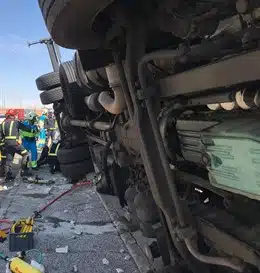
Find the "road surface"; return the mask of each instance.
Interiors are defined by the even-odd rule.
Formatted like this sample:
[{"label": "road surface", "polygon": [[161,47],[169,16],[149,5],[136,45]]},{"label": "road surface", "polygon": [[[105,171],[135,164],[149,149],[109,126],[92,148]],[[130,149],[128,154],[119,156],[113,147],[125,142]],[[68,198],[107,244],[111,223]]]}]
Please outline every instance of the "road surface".
[{"label": "road surface", "polygon": [[[134,261],[127,251],[127,249],[121,239],[99,197],[93,187],[82,187],[65,196],[54,204],[43,213],[43,217],[37,221],[35,237],[35,248],[39,249],[44,255],[44,264],[46,269],[46,273],[70,273],[76,267],[79,273],[137,273],[139,272]],[[44,168],[38,172],[40,177],[45,178],[52,178],[56,183],[50,186],[43,186],[31,184],[26,184],[19,179],[14,183],[7,186],[16,185],[8,190],[0,192],[0,219],[6,218],[13,220],[29,216],[36,210],[70,187],[65,178],[58,174],[50,176],[46,168]],[[8,242],[0,244],[0,251],[11,256],[15,254],[8,251]],[[56,253],[56,248],[68,246],[68,253]],[[5,262],[0,260],[0,272],[5,272]]]}]

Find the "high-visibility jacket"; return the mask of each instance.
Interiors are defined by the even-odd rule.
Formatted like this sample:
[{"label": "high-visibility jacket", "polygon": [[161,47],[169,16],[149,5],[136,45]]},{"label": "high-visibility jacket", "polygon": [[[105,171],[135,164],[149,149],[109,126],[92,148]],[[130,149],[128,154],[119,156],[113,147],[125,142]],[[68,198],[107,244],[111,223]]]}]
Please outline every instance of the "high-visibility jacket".
[{"label": "high-visibility jacket", "polygon": [[4,120],[0,127],[0,139],[3,140],[18,140],[19,138],[19,130],[23,130],[27,132],[31,132],[32,131],[31,128],[25,125],[21,122],[17,120],[11,119],[13,118],[9,118],[5,120]]},{"label": "high-visibility jacket", "polygon": [[26,121],[22,124],[26,126],[26,128],[30,128],[30,131],[22,129],[20,130],[20,134],[22,138],[22,139],[26,139],[27,140],[32,141],[36,140],[36,136],[37,137],[39,132],[37,126],[32,124],[31,125],[29,121]]},{"label": "high-visibility jacket", "polygon": [[54,118],[49,118],[48,121],[48,129],[49,131],[56,130],[58,128],[58,124],[56,119]]}]

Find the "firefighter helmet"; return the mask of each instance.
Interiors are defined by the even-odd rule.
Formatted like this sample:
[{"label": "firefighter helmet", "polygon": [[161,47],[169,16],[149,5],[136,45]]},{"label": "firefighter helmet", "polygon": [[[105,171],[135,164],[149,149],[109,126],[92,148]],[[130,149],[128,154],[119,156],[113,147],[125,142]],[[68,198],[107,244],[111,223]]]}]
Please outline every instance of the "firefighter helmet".
[{"label": "firefighter helmet", "polygon": [[10,117],[11,116],[16,117],[14,116],[18,115],[18,111],[15,109],[8,109],[6,112],[6,117]]},{"label": "firefighter helmet", "polygon": [[32,120],[37,117],[36,116],[35,112],[29,112],[27,117],[29,121],[30,120]]}]

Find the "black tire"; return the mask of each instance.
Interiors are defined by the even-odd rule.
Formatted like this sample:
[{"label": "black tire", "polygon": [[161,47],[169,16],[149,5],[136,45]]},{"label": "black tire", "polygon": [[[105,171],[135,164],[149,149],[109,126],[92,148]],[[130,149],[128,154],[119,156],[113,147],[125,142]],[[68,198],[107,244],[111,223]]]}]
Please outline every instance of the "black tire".
[{"label": "black tire", "polygon": [[39,91],[49,90],[55,88],[59,86],[60,86],[60,81],[59,72],[53,72],[46,74],[42,75],[36,79],[36,85]]},{"label": "black tire", "polygon": [[84,101],[85,96],[89,94],[77,84],[77,82],[74,63],[73,61],[68,61],[70,62],[65,62],[60,65],[60,74],[61,88],[62,86],[64,100],[69,114],[73,117],[84,117],[89,111]]},{"label": "black tire", "polygon": [[77,51],[74,58],[75,72],[76,79],[79,86],[88,88],[87,89],[89,94],[93,93],[94,92],[100,92],[110,88],[109,87],[109,86],[106,73],[105,68],[99,68],[86,71],[84,70],[80,57],[79,52]]},{"label": "black tire", "polygon": [[112,0],[92,1],[56,0],[39,0],[38,2],[48,29],[55,42],[60,45],[67,48],[74,48],[93,49],[100,48],[105,40],[103,35],[99,35],[92,27],[93,22],[98,13],[105,9],[108,5],[112,3]]},{"label": "black tire", "polygon": [[67,178],[69,178],[73,180],[78,180],[83,178],[86,174],[94,171],[94,169],[93,164],[91,159],[83,161],[82,161],[70,164],[60,164],[61,173]]},{"label": "black tire", "polygon": [[75,54],[74,58],[75,72],[76,76],[76,80],[79,86],[81,87],[86,86],[84,87],[88,87],[88,80],[85,72],[82,65],[79,55],[78,50]]},{"label": "black tire", "polygon": [[85,160],[92,158],[91,157],[88,144],[82,144],[82,145],[68,149],[64,148],[59,149],[58,154],[58,159],[60,163],[61,164],[68,164],[77,162]]},{"label": "black tire", "polygon": [[61,87],[58,87],[53,89],[45,91],[40,94],[40,98],[43,105],[46,105],[54,103],[62,100],[63,98],[63,93]]}]

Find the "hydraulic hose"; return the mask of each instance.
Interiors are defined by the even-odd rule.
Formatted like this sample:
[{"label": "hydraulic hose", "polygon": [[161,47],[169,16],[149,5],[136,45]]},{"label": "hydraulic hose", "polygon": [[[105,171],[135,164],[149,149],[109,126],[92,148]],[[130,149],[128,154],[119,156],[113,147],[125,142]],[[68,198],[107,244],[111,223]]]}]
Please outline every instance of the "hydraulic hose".
[{"label": "hydraulic hose", "polygon": [[[147,109],[148,114],[150,119],[153,131],[160,156],[166,176],[169,189],[172,195],[177,217],[180,228],[184,228],[186,225],[182,209],[177,192],[176,185],[172,175],[162,139],[155,114],[153,110],[153,106],[151,98],[148,97],[145,101]],[[188,250],[195,258],[204,263],[217,265],[222,266],[226,266],[235,270],[239,272],[243,272],[244,268],[244,262],[235,262],[228,258],[220,257],[213,257],[201,254],[197,249],[193,247],[192,238],[184,238],[184,241]],[[180,50],[163,50],[151,53],[146,55],[142,58],[138,64],[138,74],[141,86],[145,90],[148,86],[146,78],[147,67],[147,63],[153,60],[163,59],[168,58],[174,58],[181,57],[184,53]]]},{"label": "hydraulic hose", "polygon": [[244,271],[244,267],[243,263],[239,260],[236,262],[234,261],[230,258],[219,257],[207,256],[199,253],[197,249],[193,246],[192,242],[190,239],[186,239],[184,240],[187,247],[190,252],[195,258],[204,263],[211,264],[213,264],[221,266],[225,266],[233,269],[239,272],[243,272]]}]

